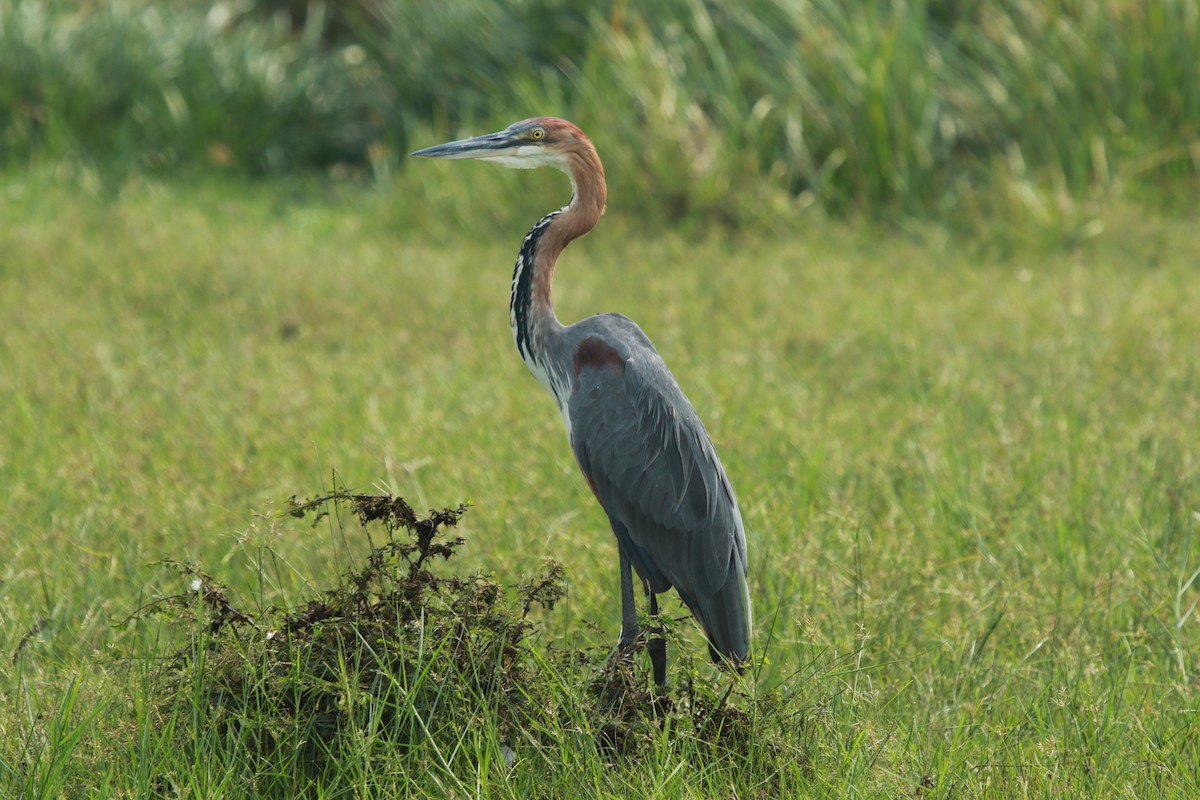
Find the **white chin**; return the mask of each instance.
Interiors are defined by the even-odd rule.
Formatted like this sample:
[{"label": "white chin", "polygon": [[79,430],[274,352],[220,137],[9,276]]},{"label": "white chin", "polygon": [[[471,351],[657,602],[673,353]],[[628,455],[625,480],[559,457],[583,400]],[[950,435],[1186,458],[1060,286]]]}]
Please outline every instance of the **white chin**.
[{"label": "white chin", "polygon": [[565,161],[561,155],[543,147],[523,145],[510,152],[489,157],[488,160],[516,169],[529,169],[546,166],[565,169]]},{"label": "white chin", "polygon": [[538,167],[542,165],[535,159],[513,155],[497,155],[487,157],[486,160],[511,168],[518,169],[530,169]]}]

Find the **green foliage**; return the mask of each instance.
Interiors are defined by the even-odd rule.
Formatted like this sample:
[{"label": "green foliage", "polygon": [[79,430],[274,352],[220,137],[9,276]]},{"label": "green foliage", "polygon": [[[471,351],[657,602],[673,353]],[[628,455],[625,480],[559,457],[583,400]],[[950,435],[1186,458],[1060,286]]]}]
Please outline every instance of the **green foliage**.
[{"label": "green foliage", "polygon": [[0,162],[12,168],[39,161],[78,160],[117,172],[187,168],[235,169],[250,174],[274,173],[364,160],[368,145],[379,138],[388,121],[376,104],[375,70],[352,50],[324,53],[317,35],[298,35],[282,20],[239,22],[231,5],[157,4],[134,2],[80,4],[63,0],[2,0],[0,10]]},{"label": "green foliage", "polygon": [[64,0],[1,0],[0,5],[0,164],[81,160],[119,176],[132,170],[223,169],[255,174],[311,170],[358,170],[383,179],[411,144],[498,127],[523,116],[548,113],[572,117],[595,137],[611,173],[624,179],[614,204],[670,220],[691,219],[758,226],[786,221],[813,203],[829,211],[981,219],[999,214],[1019,223],[1082,225],[1097,203],[1130,185],[1153,196],[1194,195],[1200,150],[1200,13],[1194,0],[1091,2],[1023,0],[977,3],[756,0],[732,4],[701,0],[623,1],[535,0],[504,4],[467,0],[432,3],[397,0],[306,6],[281,1],[153,4],[137,0],[81,6]]}]

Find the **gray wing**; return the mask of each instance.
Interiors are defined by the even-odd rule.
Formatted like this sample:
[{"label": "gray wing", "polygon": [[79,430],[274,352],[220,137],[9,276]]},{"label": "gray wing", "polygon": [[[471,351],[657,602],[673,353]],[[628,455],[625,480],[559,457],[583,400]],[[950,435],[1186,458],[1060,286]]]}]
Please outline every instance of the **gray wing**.
[{"label": "gray wing", "polygon": [[581,366],[568,406],[571,425],[571,444],[581,468],[611,520],[615,531],[636,570],[656,594],[674,586],[705,628],[716,649],[738,661],[744,659],[748,646],[750,609],[746,591],[747,560],[745,536],[735,496],[710,439],[699,418],[657,353],[651,349],[637,352],[618,366],[610,360],[600,366]]}]

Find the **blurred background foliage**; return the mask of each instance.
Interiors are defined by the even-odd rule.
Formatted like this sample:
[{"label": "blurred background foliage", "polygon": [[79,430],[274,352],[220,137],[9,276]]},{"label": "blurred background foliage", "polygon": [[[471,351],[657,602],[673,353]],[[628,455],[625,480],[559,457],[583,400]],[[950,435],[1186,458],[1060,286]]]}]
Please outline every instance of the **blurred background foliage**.
[{"label": "blurred background foliage", "polygon": [[625,176],[621,204],[640,213],[740,224],[813,206],[832,212],[904,217],[969,213],[1043,222],[1119,192],[1191,204],[1200,194],[1200,7],[1198,0],[738,0],[352,0],[324,3],[316,0],[0,0],[0,169],[94,170],[119,180],[133,173],[225,172],[253,176],[314,173],[386,179],[410,149],[445,138],[493,130],[521,117],[545,113],[571,117],[596,138],[609,169]]}]

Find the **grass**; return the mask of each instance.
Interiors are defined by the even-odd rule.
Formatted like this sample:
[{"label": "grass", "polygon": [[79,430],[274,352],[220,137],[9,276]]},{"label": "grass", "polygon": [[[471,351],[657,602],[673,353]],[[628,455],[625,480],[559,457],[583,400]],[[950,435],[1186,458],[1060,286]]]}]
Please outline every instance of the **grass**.
[{"label": "grass", "polygon": [[[586,796],[1134,796],[1191,797],[1200,792],[1200,740],[1196,732],[1200,381],[1196,359],[1199,243],[1192,222],[1116,205],[1093,219],[1087,236],[1064,241],[999,226],[971,241],[928,227],[886,231],[805,214],[787,235],[733,238],[697,229],[654,233],[616,213],[564,257],[556,299],[563,320],[616,308],[642,322],[706,421],[738,490],[749,538],[760,664],[736,689],[751,718],[751,744],[715,757],[700,736],[677,738],[652,725],[638,758],[615,758],[596,745],[582,716],[540,723],[549,750],[513,744],[518,761],[507,769],[495,715],[485,709],[448,750],[397,755],[387,725],[365,726],[314,796]],[[298,607],[329,589],[368,554],[368,539],[352,525],[312,526],[281,514],[288,499],[341,486],[401,494],[419,509],[468,503],[457,575],[481,570],[506,585],[529,579],[548,556],[562,562],[568,598],[533,615],[541,630],[532,646],[603,651],[617,635],[614,543],[568,452],[557,413],[512,352],[505,309],[511,261],[526,226],[565,189],[559,177],[432,164],[404,171],[390,191],[311,183],[129,182],[117,190],[26,175],[0,186],[0,486],[0,794],[7,796],[249,796],[287,783],[286,760],[260,762],[206,719],[201,698],[190,715],[163,711],[163,664],[198,626],[126,619],[145,603],[186,590],[185,579],[154,564],[165,558],[197,562],[247,608]],[[547,693],[564,708],[582,708],[587,672],[555,667]],[[676,662],[676,694],[690,677],[720,693],[729,682],[686,660]],[[702,651],[694,633],[682,624],[677,655]],[[470,198],[448,189],[450,172],[474,186]],[[342,697],[379,714],[348,682]]]},{"label": "grass", "polygon": [[0,166],[95,170],[115,188],[130,174],[196,174],[217,171],[246,176],[355,172],[386,181],[416,142],[496,129],[522,117],[554,113],[608,136],[606,163],[632,179],[615,203],[642,216],[753,228],[788,221],[798,206],[815,205],[837,215],[941,218],[968,224],[1001,216],[1013,224],[1082,224],[1098,203],[1130,193],[1153,198],[1165,192],[1195,202],[1200,160],[1200,27],[1195,0],[1082,2],[1027,0],[967,4],[920,0],[849,4],[833,0],[746,0],[736,6],[693,0],[583,2],[579,0],[532,0],[500,6],[479,0],[376,0],[307,4],[281,0],[77,3],[60,0],[0,0]]}]

